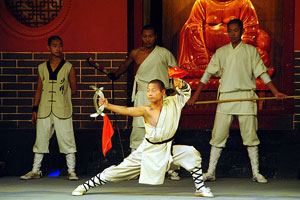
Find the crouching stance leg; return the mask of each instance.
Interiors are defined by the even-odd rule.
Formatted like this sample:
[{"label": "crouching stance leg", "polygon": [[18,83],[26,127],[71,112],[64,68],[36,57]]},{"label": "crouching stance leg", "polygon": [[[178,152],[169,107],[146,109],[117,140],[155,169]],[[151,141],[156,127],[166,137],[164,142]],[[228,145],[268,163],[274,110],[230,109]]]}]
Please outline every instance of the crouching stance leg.
[{"label": "crouching stance leg", "polygon": [[72,195],[77,196],[79,196],[85,194],[88,190],[97,186],[100,186],[105,184],[109,182],[114,182],[126,180],[135,179],[140,173],[140,166],[142,153],[138,150],[132,153],[126,158],[118,165],[117,166],[113,165],[107,168],[103,171],[77,187],[72,193]]},{"label": "crouching stance leg", "polygon": [[76,196],[80,196],[86,193],[88,190],[97,186],[100,186],[105,184],[109,182],[107,181],[101,177],[101,173],[98,174],[94,177],[93,177],[84,183],[78,186],[72,193],[72,195]]},{"label": "crouching stance leg", "polygon": [[181,145],[174,145],[173,148],[173,159],[174,164],[179,165],[186,169],[186,170],[190,172],[193,178],[196,190],[195,192],[195,196],[208,197],[215,197],[208,186],[207,188],[204,184],[203,175],[201,165],[201,156],[200,154],[195,148],[191,146]]},{"label": "crouching stance leg", "polygon": [[191,171],[190,172],[193,178],[196,189],[195,194],[195,196],[208,197],[214,197],[209,187],[205,187],[204,184],[203,178],[202,169],[198,167],[196,167]]}]

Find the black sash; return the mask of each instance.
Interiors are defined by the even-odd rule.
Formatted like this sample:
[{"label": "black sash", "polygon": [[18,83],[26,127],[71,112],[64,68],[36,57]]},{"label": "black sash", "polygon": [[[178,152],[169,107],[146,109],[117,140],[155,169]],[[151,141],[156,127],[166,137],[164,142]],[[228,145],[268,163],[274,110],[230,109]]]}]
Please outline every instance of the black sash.
[{"label": "black sash", "polygon": [[161,144],[169,142],[173,140],[174,139],[174,135],[173,137],[163,141],[159,142],[153,142],[151,141],[147,138],[144,139],[148,140],[146,141],[152,144]]}]

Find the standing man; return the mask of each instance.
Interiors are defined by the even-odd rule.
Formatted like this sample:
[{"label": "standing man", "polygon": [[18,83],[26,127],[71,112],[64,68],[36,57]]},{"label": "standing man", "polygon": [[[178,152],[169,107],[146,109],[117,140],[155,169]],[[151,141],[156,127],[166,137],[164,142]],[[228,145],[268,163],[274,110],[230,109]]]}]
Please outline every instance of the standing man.
[{"label": "standing man", "polygon": [[41,177],[41,173],[40,169],[43,157],[45,153],[49,153],[49,141],[55,130],[60,152],[66,154],[66,160],[68,168],[68,180],[78,180],[75,171],[75,162],[76,164],[75,156],[76,148],[72,120],[72,107],[71,96],[77,93],[76,83],[76,77],[75,70],[72,66],[72,64],[64,60],[62,51],[63,45],[62,39],[58,36],[53,36],[48,39],[48,48],[50,51],[50,60],[39,65],[38,68],[38,75],[37,88],[34,99],[32,122],[36,124],[36,141],[33,148],[34,156],[34,161],[32,170],[19,178],[26,180],[29,179],[37,179]]},{"label": "standing man", "polygon": [[[267,69],[255,47],[251,45],[243,43],[241,39],[244,30],[242,21],[238,19],[233,19],[227,25],[227,30],[231,43],[224,46],[218,49],[211,59],[209,64],[203,76],[195,93],[187,103],[189,105],[193,105],[198,98],[200,93],[212,75],[220,77],[220,83],[218,91],[218,97],[220,100],[246,98],[256,98],[255,90],[256,88],[256,78],[260,77],[268,87],[272,91],[273,95],[279,98],[286,96],[285,94],[278,92],[267,73]],[[217,108],[211,140],[210,139],[211,149],[208,172],[204,174],[204,180],[208,181],[212,181],[216,180],[215,173],[217,163],[229,135],[229,131],[234,115],[238,117],[241,135],[243,140],[243,144],[247,147],[248,154],[251,162],[253,177],[253,181],[266,184],[267,180],[259,173],[258,150],[259,140],[256,133],[257,129],[257,106],[255,101],[236,101],[238,102],[219,103]]]},{"label": "standing man", "polygon": [[[169,66],[178,66],[175,58],[170,51],[165,48],[161,47],[156,44],[157,35],[154,27],[150,25],[145,25],[142,29],[142,47],[137,48],[131,51],[128,58],[121,65],[117,71],[108,75],[111,80],[117,80],[121,75],[125,73],[130,65],[135,62],[137,64],[138,68],[135,76],[133,89],[132,94],[132,100],[134,103],[134,107],[136,107],[151,104],[147,98],[147,85],[151,80],[155,79],[159,79],[165,84],[166,88],[169,88],[169,77],[168,70]],[[130,138],[130,147],[132,151],[136,150],[142,142],[145,135],[145,129],[143,117],[133,117],[132,130]],[[171,180],[180,180],[178,173],[171,169],[168,173]]]}]

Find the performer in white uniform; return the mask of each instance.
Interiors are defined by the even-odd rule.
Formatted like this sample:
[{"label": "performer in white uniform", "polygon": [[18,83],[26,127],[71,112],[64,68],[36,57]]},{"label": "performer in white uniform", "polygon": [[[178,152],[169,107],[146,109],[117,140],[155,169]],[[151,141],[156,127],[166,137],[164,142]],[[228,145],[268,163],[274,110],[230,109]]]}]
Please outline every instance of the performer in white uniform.
[{"label": "performer in white uniform", "polygon": [[34,161],[32,171],[19,178],[24,179],[40,178],[41,174],[40,168],[44,154],[49,152],[49,141],[55,129],[60,152],[66,154],[66,158],[68,169],[68,180],[77,180],[78,178],[75,172],[75,156],[76,148],[72,120],[72,108],[71,95],[76,93],[76,79],[75,70],[72,66],[72,64],[63,60],[62,48],[63,42],[61,38],[57,36],[53,36],[48,39],[48,45],[51,55],[50,60],[39,65],[38,68],[38,79],[33,108],[32,122],[37,123],[36,128],[37,128],[36,141],[33,148],[34,156]]},{"label": "performer in white uniform", "polygon": [[[122,74],[126,72],[128,68],[132,63],[136,63],[138,65],[138,69],[135,76],[133,89],[132,94],[132,101],[134,102],[134,106],[136,107],[150,104],[146,96],[147,85],[151,80],[156,79],[162,80],[166,87],[166,88],[170,88],[169,81],[168,67],[177,66],[177,62],[175,58],[170,51],[163,47],[156,45],[156,41],[157,37],[154,27],[150,25],[147,25],[142,28],[142,36],[143,46],[135,49],[131,51],[129,56],[124,63],[122,63],[118,70],[114,73],[110,73],[109,76],[112,80],[118,79]],[[142,117],[133,117],[132,127],[132,131],[130,137],[130,147],[132,151],[136,150],[142,142],[145,135],[145,128],[144,123]],[[171,180],[180,180],[178,173],[171,169],[168,173]]]},{"label": "performer in white uniform", "polygon": [[106,99],[101,99],[99,105],[105,104],[105,108],[123,115],[127,115],[136,117],[141,116],[144,118],[146,133],[144,140],[137,150],[132,152],[123,162],[116,166],[111,166],[76,188],[72,193],[74,195],[82,195],[91,188],[102,185],[108,182],[112,182],[133,179],[139,176],[139,183],[156,185],[163,184],[166,172],[172,163],[181,166],[191,173],[195,183],[196,191],[195,196],[214,197],[210,189],[204,186],[202,174],[200,153],[194,147],[183,145],[176,145],[172,146],[172,141],[176,132],[181,114],[181,111],[187,100],[189,99],[191,90],[189,85],[180,79],[173,80],[178,94],[163,99],[165,92],[164,85],[162,81],[156,79],[151,81],[148,85],[147,92],[147,96],[151,104],[147,106],[131,107],[120,106],[109,104]]},{"label": "performer in white uniform", "polygon": [[[224,46],[218,49],[211,59],[209,64],[204,74],[196,91],[187,104],[193,105],[202,90],[211,76],[220,77],[220,83],[218,91],[218,98],[221,100],[228,99],[251,98],[257,97],[255,92],[256,86],[256,78],[260,77],[276,97],[280,98],[287,95],[278,92],[267,73],[267,69],[255,47],[244,43],[240,40],[243,32],[243,23],[238,19],[234,19],[228,23],[227,28],[228,33],[231,43]],[[225,146],[229,133],[229,129],[235,114],[238,118],[243,143],[247,148],[251,164],[253,176],[253,180],[262,183],[268,182],[259,172],[258,161],[258,146],[260,142],[256,134],[257,128],[257,106],[255,101],[238,101],[236,102],[219,103],[217,108],[214,125],[210,142],[212,146],[210,156],[209,169],[204,175],[204,180],[212,181],[216,180],[215,175],[216,166],[222,150]]]}]

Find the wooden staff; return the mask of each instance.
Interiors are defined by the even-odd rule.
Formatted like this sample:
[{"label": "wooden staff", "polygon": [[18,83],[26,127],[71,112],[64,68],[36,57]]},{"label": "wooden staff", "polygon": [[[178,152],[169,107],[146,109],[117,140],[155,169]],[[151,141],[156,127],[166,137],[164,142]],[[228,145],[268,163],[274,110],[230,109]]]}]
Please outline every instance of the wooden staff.
[{"label": "wooden staff", "polygon": [[[219,100],[205,101],[198,101],[193,104],[204,104],[221,103],[229,102],[244,101],[250,101],[265,100],[269,100],[276,99],[280,100],[281,98],[273,97],[264,97],[260,98],[248,98],[232,99]],[[300,98],[300,95],[296,96],[288,96],[282,97],[282,99],[287,99],[292,98],[296,99]]]}]

